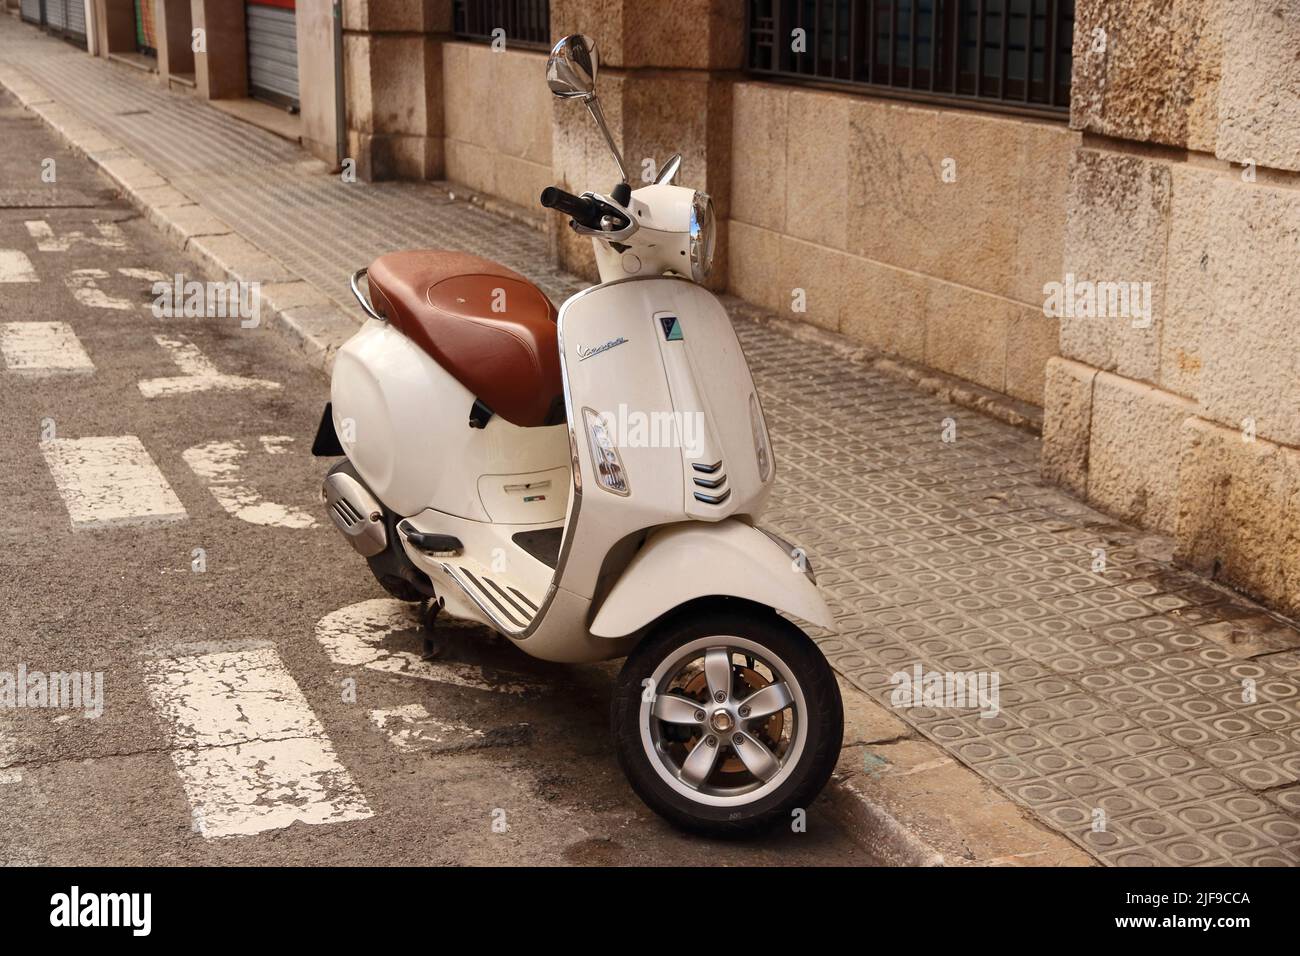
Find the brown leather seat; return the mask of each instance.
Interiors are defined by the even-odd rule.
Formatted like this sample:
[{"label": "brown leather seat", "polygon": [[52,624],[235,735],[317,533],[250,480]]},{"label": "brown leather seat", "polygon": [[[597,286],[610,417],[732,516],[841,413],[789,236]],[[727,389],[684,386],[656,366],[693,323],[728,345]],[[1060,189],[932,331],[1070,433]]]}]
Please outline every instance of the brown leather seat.
[{"label": "brown leather seat", "polygon": [[524,277],[492,261],[459,252],[439,250],[418,250],[384,254],[370,265],[367,276],[372,304],[393,326],[416,343],[491,410],[515,425],[531,427],[563,420],[562,382],[559,362],[555,308],[543,292]]}]

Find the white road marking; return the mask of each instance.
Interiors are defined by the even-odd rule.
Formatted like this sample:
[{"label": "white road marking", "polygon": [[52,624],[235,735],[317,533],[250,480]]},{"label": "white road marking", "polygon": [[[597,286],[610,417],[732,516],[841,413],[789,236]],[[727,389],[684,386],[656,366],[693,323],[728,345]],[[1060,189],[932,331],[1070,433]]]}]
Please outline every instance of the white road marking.
[{"label": "white road marking", "polygon": [[171,278],[153,269],[129,267],[124,268],[120,267],[116,271],[121,275],[131,279],[142,280],[149,283],[149,290],[151,294],[156,295],[154,299],[146,303],[141,303],[142,308],[153,314],[160,298],[154,290],[158,283],[169,283]]},{"label": "white road marking", "polygon": [[373,814],[362,793],[338,758],[332,744],[301,691],[273,648],[217,652],[148,662],[145,679],[154,706],[168,724],[172,758],[183,783],[198,828],[205,838],[250,835],[299,823],[322,824],[370,818]]},{"label": "white road marking", "polygon": [[285,436],[263,435],[259,437],[259,441],[267,454],[283,454],[288,452],[288,445],[294,441],[293,436]]},{"label": "white road marking", "polygon": [[99,236],[88,236],[80,230],[69,231],[57,237],[48,222],[44,220],[25,221],[25,226],[30,236],[36,240],[38,250],[42,252],[66,252],[73,244],[83,243],[102,248],[122,248],[126,245],[123,235],[116,223],[96,221],[92,222]]},{"label": "white road marking", "polygon": [[422,704],[417,703],[386,709],[370,710],[370,718],[377,728],[386,734],[393,745],[400,751],[413,752],[473,743],[487,737],[483,731],[474,729],[460,722],[440,720],[431,716]]},{"label": "white road marking", "polygon": [[257,388],[280,389],[281,384],[273,381],[242,377],[221,373],[186,336],[154,335],[155,341],[168,352],[183,374],[179,376],[159,378],[139,381],[138,386],[142,394],[148,398],[191,393],[210,390],[240,390]]},{"label": "white road marking", "polygon": [[149,525],[184,520],[187,516],[183,506],[139,439],[132,435],[47,440],[40,443],[41,450],[68,511],[73,529],[77,530],[136,525]]},{"label": "white road marking", "polygon": [[510,694],[521,694],[543,690],[544,686],[526,677],[516,674],[505,675],[509,680],[494,681],[487,679],[481,667],[458,662],[426,661],[413,650],[404,650],[383,646],[391,635],[404,631],[419,631],[420,624],[417,607],[395,599],[373,599],[346,606],[328,614],[317,623],[316,635],[334,663],[347,666],[361,666],[381,672],[399,674],[476,690]]},{"label": "white road marking", "polygon": [[13,322],[0,325],[0,350],[7,368],[13,372],[37,376],[61,373],[93,373],[94,366],[70,325],[63,322]]},{"label": "white road marking", "polygon": [[[248,454],[244,444],[237,440],[227,441],[212,441],[192,447],[183,452],[182,457],[197,476],[205,480],[215,498],[228,513],[244,521],[258,525],[294,528],[314,528],[317,523],[311,514],[298,508],[264,500],[255,488],[240,481],[240,461]],[[262,436],[266,438],[281,438],[284,436]]]},{"label": "white road marking", "polygon": [[30,260],[25,253],[20,250],[8,249],[0,249],[0,283],[34,283],[40,281],[38,276]]},{"label": "white road marking", "polygon": [[86,268],[71,271],[65,278],[65,283],[78,303],[86,307],[119,310],[131,310],[136,307],[136,303],[128,299],[111,296],[98,287],[97,281],[108,278],[108,273],[102,269]]},{"label": "white road marking", "polygon": [[131,268],[117,268],[118,273],[129,278],[144,280],[152,283],[169,281],[169,277],[155,270],[144,268]]}]

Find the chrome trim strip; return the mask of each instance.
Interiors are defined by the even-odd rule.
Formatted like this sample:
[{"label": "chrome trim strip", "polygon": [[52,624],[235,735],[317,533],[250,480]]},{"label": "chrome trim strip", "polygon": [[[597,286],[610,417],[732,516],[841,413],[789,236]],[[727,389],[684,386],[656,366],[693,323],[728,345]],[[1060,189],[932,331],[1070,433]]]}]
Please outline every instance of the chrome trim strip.
[{"label": "chrome trim strip", "polygon": [[[512,638],[519,639],[527,634],[520,631],[518,627],[505,624],[493,610],[485,604],[484,600],[461,579],[457,568],[447,563],[440,563],[440,568],[466,595],[483,613],[488,619],[496,630]],[[526,630],[531,631],[532,625]]]},{"label": "chrome trim strip", "polygon": [[362,268],[352,274],[349,285],[352,292],[367,315],[376,320],[381,321],[385,321],[384,317],[375,310],[369,301],[362,293],[359,287],[359,279],[368,274],[368,268]]},{"label": "chrome trim strip", "polygon": [[782,548],[791,559],[800,561],[802,565],[802,573],[806,573],[814,585],[817,583],[814,569],[805,549],[791,542],[770,530],[754,525],[753,527]]},{"label": "chrome trim strip", "polygon": [[707,504],[721,504],[727,500],[732,492],[729,488],[719,495],[709,495],[698,492],[694,492],[694,498],[697,500]]},{"label": "chrome trim strip", "polygon": [[531,619],[531,612],[527,610],[512,596],[493,579],[484,577],[484,582],[504,600],[515,611],[526,621]]},{"label": "chrome trim strip", "polygon": [[718,471],[723,464],[722,459],[710,465],[692,462],[692,467],[695,471],[708,474],[712,474]]},{"label": "chrome trim strip", "polygon": [[695,477],[693,479],[694,484],[700,487],[711,489],[716,489],[727,481],[727,476],[723,474],[714,479],[707,479]]},{"label": "chrome trim strip", "polygon": [[526,623],[526,616],[524,623],[517,619],[514,614],[497,599],[487,587],[467,568],[458,568],[492,604],[518,629],[524,627]]},{"label": "chrome trim strip", "polygon": [[508,585],[508,589],[522,602],[529,608],[534,615],[538,612],[538,606],[529,598],[516,588]]}]

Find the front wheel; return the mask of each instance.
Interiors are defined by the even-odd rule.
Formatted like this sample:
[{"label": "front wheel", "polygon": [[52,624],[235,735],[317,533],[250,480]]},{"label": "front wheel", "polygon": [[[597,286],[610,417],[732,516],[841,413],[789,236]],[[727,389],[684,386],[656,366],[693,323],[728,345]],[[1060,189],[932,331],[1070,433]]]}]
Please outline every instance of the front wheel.
[{"label": "front wheel", "polygon": [[733,611],[712,609],[671,619],[641,642],[630,655],[618,679],[611,708],[611,724],[620,763],[636,793],[652,809],[680,828],[711,835],[735,837],[765,829],[807,807],[822,790],[836,764],[842,741],[842,703],[833,671],[813,642],[795,625],[766,609],[742,606]]}]

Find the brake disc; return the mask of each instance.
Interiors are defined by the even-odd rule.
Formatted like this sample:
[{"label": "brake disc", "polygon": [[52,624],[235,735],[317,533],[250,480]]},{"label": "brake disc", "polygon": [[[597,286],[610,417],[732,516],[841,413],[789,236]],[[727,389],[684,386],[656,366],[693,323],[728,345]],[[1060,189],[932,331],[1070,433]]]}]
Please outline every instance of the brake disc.
[{"label": "brake disc", "polygon": [[[751,667],[733,665],[734,695],[742,699],[769,685],[770,681]],[[782,738],[785,718],[783,711],[773,715],[761,724],[751,724],[749,732],[775,752]],[[682,689],[683,693],[704,704],[708,703],[707,682],[705,675],[701,669]],[[715,771],[729,774],[749,772],[735,752],[733,747],[730,754],[719,763]],[[698,736],[686,745],[690,750],[702,740],[703,736]]]}]

